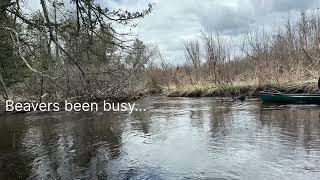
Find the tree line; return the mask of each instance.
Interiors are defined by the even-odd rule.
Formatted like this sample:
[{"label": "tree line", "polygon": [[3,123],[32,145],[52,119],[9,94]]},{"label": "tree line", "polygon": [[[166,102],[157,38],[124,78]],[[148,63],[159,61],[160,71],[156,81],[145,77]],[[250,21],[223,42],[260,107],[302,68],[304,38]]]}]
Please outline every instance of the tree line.
[{"label": "tree line", "polygon": [[5,0],[0,2],[0,86],[3,99],[25,99],[41,101],[72,99],[83,99],[87,100],[124,98],[132,96],[142,88],[144,82],[136,78],[145,75],[147,65],[155,56],[157,51],[155,46],[146,44],[137,38],[130,32],[120,32],[116,27],[121,26],[130,28],[135,26],[136,19],[140,19],[151,13],[153,5],[149,4],[143,11],[131,12],[120,9],[111,9],[100,4],[94,0],[39,0],[41,8],[35,11],[31,9],[26,0]]}]

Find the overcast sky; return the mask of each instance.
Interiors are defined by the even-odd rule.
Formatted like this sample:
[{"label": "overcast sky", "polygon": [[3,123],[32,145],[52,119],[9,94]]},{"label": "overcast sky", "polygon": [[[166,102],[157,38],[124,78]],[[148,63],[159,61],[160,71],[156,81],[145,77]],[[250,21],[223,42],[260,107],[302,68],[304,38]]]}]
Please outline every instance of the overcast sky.
[{"label": "overcast sky", "polygon": [[[285,21],[288,16],[294,17],[298,15],[301,10],[316,9],[319,0],[153,0],[152,2],[156,3],[155,8],[152,14],[143,19],[135,30],[138,34],[140,38],[147,42],[157,43],[164,57],[174,63],[180,63],[184,62],[184,57],[183,44],[185,40],[191,39],[197,37],[202,30],[209,32],[218,32],[228,38],[236,39],[246,32],[257,27],[274,28]],[[144,0],[113,0],[111,6],[133,9],[142,9],[150,1]]]},{"label": "overcast sky", "polygon": [[[301,10],[316,9],[320,0],[98,0],[99,2],[104,3],[113,8],[121,8],[131,10],[140,10],[145,8],[149,2],[155,3],[154,11],[138,23],[138,26],[133,31],[137,33],[139,37],[146,42],[151,43],[157,43],[164,57],[173,63],[178,64],[184,62],[184,56],[183,43],[187,40],[196,38],[202,30],[209,32],[218,32],[227,38],[237,39],[244,33],[256,27],[273,28],[284,22],[288,16],[294,17],[298,15]],[[33,5],[39,5],[39,0],[30,0]]]}]

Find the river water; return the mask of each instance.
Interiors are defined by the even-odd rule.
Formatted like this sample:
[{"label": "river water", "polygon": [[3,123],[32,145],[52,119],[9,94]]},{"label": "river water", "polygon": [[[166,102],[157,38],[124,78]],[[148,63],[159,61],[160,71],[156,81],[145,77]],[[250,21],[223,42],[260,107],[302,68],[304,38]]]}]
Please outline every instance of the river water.
[{"label": "river water", "polygon": [[225,101],[218,98],[185,98],[147,97],[136,102],[141,108],[145,108],[146,112],[135,112],[131,114],[115,112],[89,112],[84,113],[66,112],[17,114],[0,116],[0,179],[147,179],[272,179],[307,180],[320,179],[320,106],[302,105],[270,106],[263,105],[257,100],[249,100],[242,103]]}]

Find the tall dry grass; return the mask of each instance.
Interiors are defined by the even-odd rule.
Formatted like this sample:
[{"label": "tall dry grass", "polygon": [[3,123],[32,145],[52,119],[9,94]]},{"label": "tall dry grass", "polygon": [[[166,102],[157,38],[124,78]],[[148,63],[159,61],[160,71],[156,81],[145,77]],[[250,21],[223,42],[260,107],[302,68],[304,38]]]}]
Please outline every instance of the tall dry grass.
[{"label": "tall dry grass", "polygon": [[166,91],[176,93],[188,89],[196,92],[200,89],[202,95],[209,94],[213,87],[222,91],[234,85],[235,89],[249,86],[257,89],[276,88],[284,90],[305,91],[311,92],[316,90],[316,83],[319,76],[320,46],[320,15],[316,12],[301,12],[299,18],[295,19],[289,18],[282,25],[272,32],[268,32],[262,29],[251,32],[243,35],[240,45],[234,43],[218,33],[215,34],[203,32],[200,38],[189,41],[185,43],[185,51],[186,63],[178,66],[171,65],[162,60],[161,65],[150,72],[150,77],[154,79],[154,83],[161,85]]}]

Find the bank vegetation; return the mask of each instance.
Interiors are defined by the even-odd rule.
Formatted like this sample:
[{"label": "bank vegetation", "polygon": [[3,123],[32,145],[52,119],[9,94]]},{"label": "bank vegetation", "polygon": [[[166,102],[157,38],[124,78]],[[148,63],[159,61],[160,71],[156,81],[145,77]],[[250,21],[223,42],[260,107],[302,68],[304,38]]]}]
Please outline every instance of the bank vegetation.
[{"label": "bank vegetation", "polygon": [[275,89],[285,92],[298,93],[318,91],[317,85],[317,81],[319,77],[320,45],[320,17],[318,12],[302,12],[298,18],[289,18],[279,27],[272,29],[257,28],[253,31],[243,34],[241,39],[237,42],[233,41],[219,33],[214,33],[202,32],[198,38],[185,42],[185,63],[182,65],[174,65],[163,59],[152,75],[152,81],[157,82],[169,96],[234,96],[243,95],[252,96],[257,94],[260,90]]},{"label": "bank vegetation", "polygon": [[146,81],[147,68],[157,54],[157,50],[155,45],[146,44],[137,38],[129,29],[135,27],[137,20],[142,18],[151,13],[153,5],[149,4],[144,10],[133,12],[120,9],[112,9],[99,4],[99,1],[91,0],[39,0],[40,9],[34,9],[29,6],[28,1],[22,0],[1,0],[0,5],[0,86],[2,100],[9,99],[17,101],[34,101],[41,102],[46,101],[81,100],[89,101],[106,99],[119,100],[137,97],[144,88]]}]

